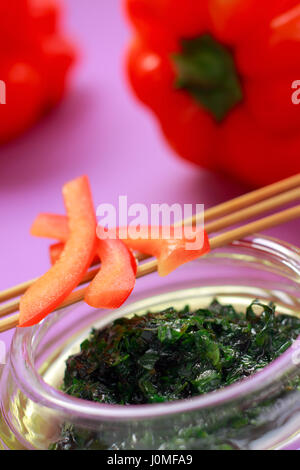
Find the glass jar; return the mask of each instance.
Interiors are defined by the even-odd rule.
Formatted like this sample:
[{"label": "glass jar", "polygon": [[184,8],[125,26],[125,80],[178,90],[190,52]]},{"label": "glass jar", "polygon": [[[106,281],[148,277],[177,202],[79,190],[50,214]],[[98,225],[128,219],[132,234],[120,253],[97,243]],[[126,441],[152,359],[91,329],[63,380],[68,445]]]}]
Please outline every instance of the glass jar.
[{"label": "glass jar", "polygon": [[300,448],[300,342],[296,341],[292,347],[271,364],[251,377],[218,391],[190,399],[160,404],[123,406],[93,403],[69,396],[58,390],[63,378],[66,357],[79,351],[80,344],[88,335],[92,327],[102,328],[118,317],[136,314],[141,315],[150,310],[157,311],[170,306],[181,307],[188,304],[193,308],[207,306],[215,297],[222,303],[230,303],[243,312],[251,301],[257,298],[265,302],[275,302],[278,312],[300,316],[300,250],[286,243],[267,237],[256,235],[230,245],[192,263],[186,264],[166,278],[161,278],[155,273],[138,280],[134,293],[123,307],[113,312],[93,310],[83,303],[55,313],[49,316],[40,324],[32,328],[16,329],[7,361],[0,378],[0,448],[7,449],[46,449],[61,438],[61,427],[71,426],[83,447],[109,449],[247,449]]}]

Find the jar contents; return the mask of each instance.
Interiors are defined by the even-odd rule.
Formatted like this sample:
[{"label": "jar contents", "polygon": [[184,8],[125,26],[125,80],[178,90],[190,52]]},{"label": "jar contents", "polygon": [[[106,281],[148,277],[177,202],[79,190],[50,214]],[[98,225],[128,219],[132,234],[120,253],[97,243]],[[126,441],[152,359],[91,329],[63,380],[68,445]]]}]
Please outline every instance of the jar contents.
[{"label": "jar contents", "polygon": [[[245,314],[238,312],[232,305],[222,305],[215,299],[208,308],[191,311],[188,306],[178,312],[172,307],[158,313],[149,312],[145,315],[118,319],[110,326],[103,330],[93,330],[89,338],[81,344],[81,352],[68,359],[62,388],[65,393],[75,397],[96,402],[122,405],[159,403],[190,398],[217,390],[249,376],[266,366],[290,347],[300,334],[300,318],[275,313],[275,306],[254,301],[247,309]],[[55,449],[76,448],[76,430],[67,426],[63,431],[62,440],[54,445]]]}]

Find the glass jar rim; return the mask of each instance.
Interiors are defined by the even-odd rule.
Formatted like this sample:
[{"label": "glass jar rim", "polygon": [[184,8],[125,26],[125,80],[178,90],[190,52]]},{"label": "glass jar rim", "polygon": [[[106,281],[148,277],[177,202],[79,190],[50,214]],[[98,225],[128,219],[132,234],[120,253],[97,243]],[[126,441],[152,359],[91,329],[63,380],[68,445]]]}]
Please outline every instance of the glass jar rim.
[{"label": "glass jar rim", "polygon": [[[231,385],[210,393],[188,399],[155,404],[129,405],[101,404],[73,397],[68,395],[46,383],[36,368],[33,357],[32,344],[37,331],[36,327],[22,329],[17,328],[13,338],[9,358],[9,362],[12,373],[22,392],[37,404],[62,412],[66,416],[89,421],[118,421],[150,419],[182,413],[192,412],[196,410],[209,408],[231,402],[259,391],[272,384],[275,378],[295,367],[294,359],[295,351],[295,345],[291,347],[270,364],[251,376]],[[292,266],[297,269],[297,276],[300,272],[300,249],[290,244],[272,237],[257,234],[229,245],[230,248],[246,246],[255,250],[267,249],[282,255],[284,259],[292,262]],[[130,305],[124,308],[124,315],[126,315],[126,310]]]}]

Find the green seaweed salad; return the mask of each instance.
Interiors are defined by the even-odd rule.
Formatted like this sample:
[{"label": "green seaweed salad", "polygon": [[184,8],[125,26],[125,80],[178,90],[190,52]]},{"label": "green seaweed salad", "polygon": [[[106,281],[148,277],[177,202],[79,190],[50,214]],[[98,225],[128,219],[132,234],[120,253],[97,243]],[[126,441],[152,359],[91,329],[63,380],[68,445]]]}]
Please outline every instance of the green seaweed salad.
[{"label": "green seaweed salad", "polygon": [[[161,312],[119,319],[104,330],[93,330],[89,338],[81,344],[81,352],[68,359],[62,388],[64,392],[75,397],[96,402],[122,405],[158,403],[189,398],[214,391],[247,377],[266,366],[286,350],[300,334],[300,318],[281,314],[275,315],[275,305],[265,305],[256,300],[247,308],[246,314],[237,312],[231,305],[222,305],[215,299],[209,307],[191,311],[188,306],[179,311],[171,307]],[[57,449],[98,448],[135,448],[130,440],[130,436],[125,436],[121,443],[114,442],[113,431],[109,437],[102,433],[81,430],[65,424],[61,438],[52,448]],[[158,437],[157,446],[164,447],[164,436]],[[242,419],[243,425],[249,424],[253,415]],[[199,436],[199,425],[203,432],[203,424],[197,423],[196,428]],[[184,435],[184,424],[178,431],[180,435]],[[169,448],[176,448],[177,444],[169,442]],[[147,443],[143,442],[140,448],[147,448]],[[205,425],[205,434],[210,435]],[[241,423],[241,415],[236,417]]]}]

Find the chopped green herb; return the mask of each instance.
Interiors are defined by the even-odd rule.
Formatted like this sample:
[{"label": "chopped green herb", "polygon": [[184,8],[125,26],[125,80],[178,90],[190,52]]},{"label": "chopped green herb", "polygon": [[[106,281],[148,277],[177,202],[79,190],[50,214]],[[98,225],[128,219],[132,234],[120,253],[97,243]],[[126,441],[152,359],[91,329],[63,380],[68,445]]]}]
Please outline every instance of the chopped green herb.
[{"label": "chopped green herb", "polygon": [[[267,365],[285,351],[300,334],[300,319],[286,315],[275,315],[275,305],[266,305],[256,301],[247,308],[246,315],[238,312],[230,305],[222,305],[215,299],[208,308],[191,311],[187,306],[181,311],[170,308],[160,312],[116,320],[111,326],[103,330],[93,330],[89,338],[82,343],[80,353],[69,358],[67,362],[63,386],[63,391],[75,397],[102,403],[117,404],[141,404],[158,403],[189,398],[219,389],[251,375]],[[54,448],[73,448],[83,435],[79,431],[79,437],[75,439],[76,429],[65,427],[62,439]],[[202,427],[180,428],[180,440],[187,433],[197,439],[207,434]],[[237,414],[236,421],[231,424],[232,429],[239,429],[249,422],[249,416]],[[95,436],[90,442],[94,446]]]},{"label": "chopped green herb", "polygon": [[136,316],[130,319],[124,318],[115,321],[111,327],[99,331],[93,330],[89,340],[82,342],[80,353],[68,359],[64,380],[63,390],[70,395],[89,400],[105,403],[128,404],[142,404],[184,399],[212,391],[249,376],[265,366],[287,349],[300,333],[300,320],[286,315],[275,315],[275,307],[255,302],[248,307],[246,315],[236,312],[232,306],[221,305],[215,300],[208,309],[200,309],[191,312],[188,308],[178,311],[172,308],[158,313],[149,313],[144,316]]}]

